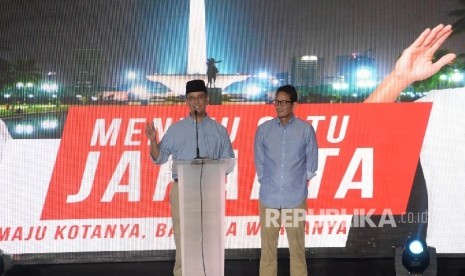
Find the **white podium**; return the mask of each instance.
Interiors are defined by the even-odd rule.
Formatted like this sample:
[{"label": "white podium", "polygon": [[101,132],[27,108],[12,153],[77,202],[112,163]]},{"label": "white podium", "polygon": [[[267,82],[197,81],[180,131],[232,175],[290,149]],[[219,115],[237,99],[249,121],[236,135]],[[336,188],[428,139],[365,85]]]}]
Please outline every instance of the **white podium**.
[{"label": "white podium", "polygon": [[178,179],[180,219],[182,270],[182,275],[187,276],[202,276],[207,275],[224,276],[224,246],[225,232],[224,227],[225,205],[225,186],[226,174],[232,171],[235,163],[235,159],[219,160],[200,159],[191,161],[173,161],[173,171],[177,171]]}]

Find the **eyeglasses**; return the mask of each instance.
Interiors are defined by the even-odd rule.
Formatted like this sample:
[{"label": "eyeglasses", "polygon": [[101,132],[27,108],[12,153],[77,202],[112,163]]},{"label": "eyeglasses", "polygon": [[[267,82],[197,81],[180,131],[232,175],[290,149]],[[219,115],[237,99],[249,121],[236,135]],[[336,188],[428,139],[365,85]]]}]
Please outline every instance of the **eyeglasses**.
[{"label": "eyeglasses", "polygon": [[188,101],[192,102],[198,100],[198,101],[202,101],[206,99],[206,96],[202,95],[200,95],[196,97],[192,96],[188,96],[187,99]]},{"label": "eyeglasses", "polygon": [[283,100],[274,100],[273,102],[275,106],[285,106],[294,102],[291,101]]}]

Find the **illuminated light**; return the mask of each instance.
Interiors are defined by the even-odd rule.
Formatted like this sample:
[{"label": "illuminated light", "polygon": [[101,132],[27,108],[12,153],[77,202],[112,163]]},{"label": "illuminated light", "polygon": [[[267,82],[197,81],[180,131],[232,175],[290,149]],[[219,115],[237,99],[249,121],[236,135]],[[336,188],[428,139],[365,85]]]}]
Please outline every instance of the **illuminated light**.
[{"label": "illuminated light", "polygon": [[396,275],[437,275],[437,268],[436,251],[434,247],[428,247],[426,243],[423,239],[418,238],[414,236],[407,239],[402,248],[396,248],[395,261]]},{"label": "illuminated light", "polygon": [[258,78],[261,79],[267,79],[269,75],[267,75],[269,74],[265,72],[261,72],[258,74]]},{"label": "illuminated light", "polygon": [[461,82],[464,78],[464,76],[462,72],[461,74],[458,70],[454,70],[454,71],[451,76],[451,78],[450,76],[451,81],[456,82]]},{"label": "illuminated light", "polygon": [[256,97],[260,95],[261,89],[259,86],[255,85],[249,85],[251,86],[247,86],[246,91],[247,95],[252,97]]},{"label": "illuminated light", "polygon": [[416,240],[413,240],[408,246],[409,251],[416,255],[419,254],[421,254],[425,249],[420,241]]},{"label": "illuminated light", "polygon": [[376,82],[372,80],[359,80],[358,82],[357,80],[356,86],[362,88],[371,88],[375,86],[376,86]]},{"label": "illuminated light", "polygon": [[347,90],[349,88],[349,84],[344,82],[337,82],[332,84],[333,89],[338,90]]},{"label": "illuminated light", "polygon": [[32,134],[34,130],[34,127],[32,125],[26,124],[28,125],[20,124],[18,125],[16,125],[15,130],[16,133],[19,134]]},{"label": "illuminated light", "polygon": [[318,59],[318,57],[313,55],[304,55],[306,56],[302,56],[301,59],[303,61],[317,61]]},{"label": "illuminated light", "polygon": [[4,98],[8,98],[7,99],[11,97],[11,95],[9,94],[4,94]]},{"label": "illuminated light", "polygon": [[58,121],[56,120],[45,120],[43,121],[42,121],[41,125],[42,129],[53,129],[57,128],[58,124]]},{"label": "illuminated light", "polygon": [[97,97],[93,96],[91,98],[92,101],[96,101],[99,99]]},{"label": "illuminated light", "polygon": [[33,83],[29,82],[27,84],[26,82],[26,87],[31,88],[34,86]]},{"label": "illuminated light", "polygon": [[136,73],[133,71],[129,71],[127,75],[128,79],[132,80],[136,79]]},{"label": "illuminated light", "polygon": [[34,98],[34,95],[33,94],[29,94],[28,97],[29,98]]},{"label": "illuminated light", "polygon": [[439,77],[440,80],[442,81],[446,81],[448,78],[446,74],[441,74]]},{"label": "illuminated light", "polygon": [[20,89],[24,87],[24,83],[20,82],[19,81],[16,85],[17,88]]},{"label": "illuminated light", "polygon": [[41,89],[47,92],[50,92],[58,90],[58,85],[55,83],[44,83],[41,88],[43,88]]},{"label": "illuminated light", "polygon": [[372,78],[373,74],[372,70],[365,68],[361,68],[357,70],[356,75],[357,79],[362,80],[364,80]]}]

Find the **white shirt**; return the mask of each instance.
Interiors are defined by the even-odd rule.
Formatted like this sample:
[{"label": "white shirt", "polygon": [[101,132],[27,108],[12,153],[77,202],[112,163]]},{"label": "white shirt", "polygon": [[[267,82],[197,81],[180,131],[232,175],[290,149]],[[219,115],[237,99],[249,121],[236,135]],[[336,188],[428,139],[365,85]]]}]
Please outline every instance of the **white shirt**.
[{"label": "white shirt", "polygon": [[465,253],[465,245],[463,238],[465,231],[465,185],[465,88],[436,90],[427,93],[429,94],[417,101],[424,102],[433,102],[432,110],[430,115],[420,156],[428,193],[428,215],[427,244],[436,248],[438,253]]}]

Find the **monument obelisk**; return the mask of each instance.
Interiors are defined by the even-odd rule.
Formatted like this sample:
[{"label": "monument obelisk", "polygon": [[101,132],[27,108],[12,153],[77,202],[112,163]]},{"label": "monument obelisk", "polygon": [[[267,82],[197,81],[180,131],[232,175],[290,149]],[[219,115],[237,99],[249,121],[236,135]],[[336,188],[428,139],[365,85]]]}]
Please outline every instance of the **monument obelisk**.
[{"label": "monument obelisk", "polygon": [[206,35],[205,12],[205,5],[204,0],[190,0],[189,16],[188,43],[188,49],[187,72],[188,75],[199,74],[206,74],[206,66],[205,66],[207,58]]},{"label": "monument obelisk", "polygon": [[[205,0],[190,0],[189,14],[188,35],[187,75],[171,75],[159,74],[146,76],[148,80],[161,83],[170,89],[170,91],[167,95],[175,96],[184,95],[186,82],[193,79],[206,79],[206,64],[207,58],[206,27]],[[249,75],[232,74],[228,75],[218,74],[216,80],[216,87],[220,88],[224,88],[235,82],[245,80]]]}]

